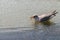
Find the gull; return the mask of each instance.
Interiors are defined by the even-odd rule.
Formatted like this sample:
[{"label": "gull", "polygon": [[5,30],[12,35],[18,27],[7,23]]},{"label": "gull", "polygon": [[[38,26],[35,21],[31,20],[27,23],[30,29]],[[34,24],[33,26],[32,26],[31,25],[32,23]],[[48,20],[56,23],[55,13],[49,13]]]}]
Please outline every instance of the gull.
[{"label": "gull", "polygon": [[37,15],[31,16],[33,17],[30,17],[35,19],[35,22],[45,22],[51,19],[55,16],[56,16],[56,15],[58,12],[57,13],[55,9],[50,15],[50,13],[48,14],[43,14],[39,16]]}]

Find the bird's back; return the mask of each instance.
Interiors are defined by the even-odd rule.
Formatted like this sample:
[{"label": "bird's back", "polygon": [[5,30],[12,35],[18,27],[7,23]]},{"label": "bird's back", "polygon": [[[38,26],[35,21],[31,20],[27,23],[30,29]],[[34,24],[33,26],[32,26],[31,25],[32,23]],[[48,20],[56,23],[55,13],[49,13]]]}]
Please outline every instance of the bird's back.
[{"label": "bird's back", "polygon": [[50,19],[50,16],[47,16],[43,18],[39,21],[42,22],[46,21]]}]

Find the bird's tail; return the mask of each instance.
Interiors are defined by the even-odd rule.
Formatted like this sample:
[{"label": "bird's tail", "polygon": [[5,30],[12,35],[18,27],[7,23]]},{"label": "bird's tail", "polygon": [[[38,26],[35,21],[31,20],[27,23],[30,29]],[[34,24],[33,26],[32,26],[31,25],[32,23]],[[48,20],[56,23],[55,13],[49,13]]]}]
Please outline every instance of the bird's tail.
[{"label": "bird's tail", "polygon": [[55,9],[52,13],[52,15],[56,16],[57,12],[58,13]]}]

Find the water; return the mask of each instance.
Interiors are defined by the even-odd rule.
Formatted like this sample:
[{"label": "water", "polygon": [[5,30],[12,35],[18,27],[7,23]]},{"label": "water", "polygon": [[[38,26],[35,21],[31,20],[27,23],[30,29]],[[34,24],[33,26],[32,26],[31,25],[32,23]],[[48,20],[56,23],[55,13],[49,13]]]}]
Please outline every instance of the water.
[{"label": "water", "polygon": [[[60,12],[60,1],[58,0],[0,0],[0,39],[3,40],[60,40],[60,20],[59,22],[60,18],[59,19],[60,15],[59,17],[60,13],[59,15]],[[59,12],[56,17],[55,17],[51,20],[56,23],[55,24],[48,27],[41,25],[34,25],[31,20],[30,17],[35,14],[39,15],[47,13],[50,13],[54,11],[55,9]]]}]

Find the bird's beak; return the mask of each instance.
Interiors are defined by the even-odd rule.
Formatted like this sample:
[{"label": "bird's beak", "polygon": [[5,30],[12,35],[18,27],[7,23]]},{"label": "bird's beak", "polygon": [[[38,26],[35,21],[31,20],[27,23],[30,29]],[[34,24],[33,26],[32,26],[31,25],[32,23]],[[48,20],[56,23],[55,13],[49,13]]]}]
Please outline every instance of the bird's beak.
[{"label": "bird's beak", "polygon": [[29,18],[31,18],[31,19],[35,17],[33,16]]}]

